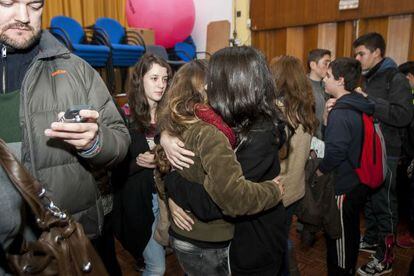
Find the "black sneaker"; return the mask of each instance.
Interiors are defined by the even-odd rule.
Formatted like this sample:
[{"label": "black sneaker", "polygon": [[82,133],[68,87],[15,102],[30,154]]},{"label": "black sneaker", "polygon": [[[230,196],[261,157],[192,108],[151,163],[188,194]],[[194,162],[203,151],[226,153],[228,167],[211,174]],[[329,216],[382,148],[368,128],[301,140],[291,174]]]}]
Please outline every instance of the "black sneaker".
[{"label": "black sneaker", "polygon": [[362,251],[370,253],[375,253],[377,249],[378,245],[379,244],[371,244],[366,242],[362,240],[361,239],[359,246],[359,250]]},{"label": "black sneaker", "polygon": [[373,260],[362,266],[358,269],[357,273],[362,276],[378,276],[393,272],[392,271],[392,263],[380,262],[379,261],[379,260],[372,256]]}]

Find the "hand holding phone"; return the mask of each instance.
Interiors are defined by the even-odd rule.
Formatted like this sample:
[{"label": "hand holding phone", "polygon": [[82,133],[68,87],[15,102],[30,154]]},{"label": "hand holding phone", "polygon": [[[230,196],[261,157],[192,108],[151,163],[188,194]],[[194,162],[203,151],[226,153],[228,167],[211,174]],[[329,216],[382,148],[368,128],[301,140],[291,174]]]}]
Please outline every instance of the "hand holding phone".
[{"label": "hand holding phone", "polygon": [[59,119],[60,122],[71,123],[82,123],[87,121],[87,119],[83,117],[79,114],[80,112],[80,110],[93,110],[92,106],[88,105],[75,105],[66,110],[66,111],[63,116]]},{"label": "hand holding phone", "polygon": [[50,126],[50,128],[45,130],[45,135],[51,138],[60,139],[69,144],[73,145],[78,150],[88,150],[93,144],[98,134],[99,127],[97,123],[100,114],[89,105],[82,105],[80,106],[73,106],[67,110],[64,114],[60,113],[58,122],[53,122]]}]

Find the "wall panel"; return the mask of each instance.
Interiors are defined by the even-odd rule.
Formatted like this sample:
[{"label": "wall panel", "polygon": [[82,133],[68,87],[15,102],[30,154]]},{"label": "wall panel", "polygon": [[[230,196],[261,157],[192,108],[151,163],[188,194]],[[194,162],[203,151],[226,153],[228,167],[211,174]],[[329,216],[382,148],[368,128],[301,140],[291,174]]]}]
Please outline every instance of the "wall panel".
[{"label": "wall panel", "polygon": [[334,55],[336,51],[337,35],[337,23],[327,24],[312,25],[303,27],[282,28],[282,29],[257,32],[252,32],[252,44],[264,52],[269,60],[276,56],[283,55],[291,55],[297,57],[305,63],[306,62],[309,51],[316,48],[325,48],[331,50]]},{"label": "wall panel", "polygon": [[287,28],[286,35],[286,54],[300,58],[304,57],[303,56],[304,44],[304,31],[303,27],[290,27],[292,28]]},{"label": "wall panel", "polygon": [[263,45],[265,46],[262,50],[265,54],[267,56],[268,60],[270,60],[275,57],[284,54],[286,54],[287,48],[286,49],[287,41],[287,31],[288,30],[284,29],[283,30],[279,30],[266,32],[264,36],[263,37]]},{"label": "wall panel", "polygon": [[343,22],[339,22],[337,25],[337,35],[336,52],[336,56],[339,57],[350,57],[353,55],[352,50],[352,43],[355,39],[356,38],[356,34],[354,25],[354,21],[347,21]]},{"label": "wall panel", "polygon": [[412,20],[413,16],[411,15],[405,15],[401,16],[394,16],[389,18],[388,26],[388,30],[386,54],[387,56],[391,56],[398,64],[400,64],[406,61],[408,57],[411,35]]},{"label": "wall panel", "polygon": [[333,22],[343,21],[347,21],[364,18],[368,18],[385,16],[414,13],[414,0],[359,0],[359,8],[351,10],[339,11],[338,6],[339,0],[288,0],[251,0],[251,9],[252,29],[258,31],[258,30],[273,29]]},{"label": "wall panel", "polygon": [[357,37],[370,32],[377,32],[381,34],[384,38],[387,38],[388,32],[388,17],[383,17],[379,18],[362,19],[358,21],[357,33]]},{"label": "wall panel", "polygon": [[305,62],[307,61],[307,58],[309,51],[318,47],[318,25],[310,25],[304,27],[304,45],[303,50],[302,57],[297,57],[300,58]]},{"label": "wall panel", "polygon": [[412,17],[411,30],[411,34],[409,46],[408,60],[413,61],[414,61],[414,14]]},{"label": "wall panel", "polygon": [[278,30],[274,30],[261,32],[252,32],[252,43],[255,47],[263,52],[269,61],[273,58],[281,55],[286,54],[287,34],[286,29],[282,29]]},{"label": "wall panel", "polygon": [[317,39],[318,43],[318,48],[328,49],[331,50],[332,56],[335,57],[336,55],[337,32],[337,23],[327,23],[323,24],[319,24],[318,27],[318,35]]},{"label": "wall panel", "polygon": [[[356,21],[349,21],[334,23],[328,23],[298,27],[281,28],[281,29],[252,32],[252,45],[260,48],[266,55],[268,59],[277,55],[286,54],[293,55],[306,62],[308,52],[312,49],[317,48],[325,48],[331,50],[334,57],[353,56],[352,42],[356,39],[357,35],[362,35],[371,32],[378,32],[382,34],[386,40],[387,46],[386,55],[391,57],[399,64],[407,60],[414,60],[414,14],[407,15],[364,19]],[[260,38],[260,43],[257,39]]]}]

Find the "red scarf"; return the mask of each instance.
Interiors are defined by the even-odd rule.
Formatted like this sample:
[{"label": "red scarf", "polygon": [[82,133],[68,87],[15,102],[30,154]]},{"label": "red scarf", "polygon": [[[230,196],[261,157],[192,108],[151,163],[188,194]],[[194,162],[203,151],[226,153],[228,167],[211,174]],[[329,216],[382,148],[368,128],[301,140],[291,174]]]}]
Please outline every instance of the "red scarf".
[{"label": "red scarf", "polygon": [[198,118],[205,122],[210,124],[214,126],[222,132],[228,139],[233,149],[236,147],[236,143],[237,141],[235,133],[233,131],[223,120],[210,106],[201,104],[197,104],[195,107],[195,113]]}]

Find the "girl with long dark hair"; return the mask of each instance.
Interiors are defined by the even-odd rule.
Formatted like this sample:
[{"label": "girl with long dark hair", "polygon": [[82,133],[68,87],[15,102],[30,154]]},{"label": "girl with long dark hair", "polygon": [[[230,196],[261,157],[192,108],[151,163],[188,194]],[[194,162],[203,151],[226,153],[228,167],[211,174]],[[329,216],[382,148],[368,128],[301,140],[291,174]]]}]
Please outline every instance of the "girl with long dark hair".
[{"label": "girl with long dark hair", "polygon": [[145,263],[143,275],[163,275],[165,271],[165,252],[163,247],[154,240],[153,236],[159,213],[158,201],[153,176],[153,172],[155,167],[153,149],[155,145],[154,138],[157,132],[157,120],[156,116],[158,104],[165,94],[172,71],[166,61],[152,54],[145,54],[133,69],[128,83],[128,100],[131,112],[131,120],[130,127],[131,143],[127,157],[114,173],[112,177],[116,191],[114,201],[115,234],[125,248],[138,260],[143,258]]}]

